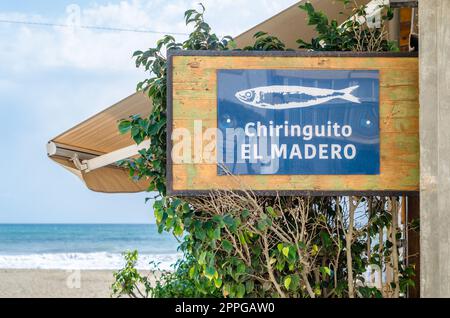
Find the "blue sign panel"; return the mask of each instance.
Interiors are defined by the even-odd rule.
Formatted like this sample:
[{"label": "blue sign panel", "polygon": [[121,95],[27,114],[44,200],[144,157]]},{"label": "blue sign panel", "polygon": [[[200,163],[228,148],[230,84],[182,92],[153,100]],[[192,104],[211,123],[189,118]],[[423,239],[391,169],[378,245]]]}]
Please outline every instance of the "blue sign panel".
[{"label": "blue sign panel", "polygon": [[218,174],[255,175],[265,174],[344,175],[367,175],[380,174],[379,133],[379,72],[370,70],[218,70],[218,127],[219,131],[217,140]]}]

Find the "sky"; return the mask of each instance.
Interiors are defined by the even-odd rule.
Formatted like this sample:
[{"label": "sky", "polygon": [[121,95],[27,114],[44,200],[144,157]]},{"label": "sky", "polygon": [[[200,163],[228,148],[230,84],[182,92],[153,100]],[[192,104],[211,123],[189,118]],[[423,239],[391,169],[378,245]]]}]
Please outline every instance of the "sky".
[{"label": "sky", "polygon": [[[88,190],[81,181],[47,158],[45,145],[47,141],[83,120],[133,93],[137,82],[149,75],[135,68],[131,55],[136,50],[152,47],[162,34],[152,33],[124,32],[5,23],[1,21],[21,21],[70,25],[74,24],[128,29],[149,30],[165,33],[188,33],[183,17],[185,10],[198,7],[198,1],[182,0],[72,1],[62,0],[56,1],[0,0],[0,135],[0,165],[2,169],[0,187],[0,223],[154,223],[151,201],[145,205],[145,198],[152,195],[148,193],[130,194],[100,194]],[[207,9],[205,17],[217,34],[235,36],[297,2],[296,0],[202,0]],[[177,36],[180,41],[184,36]]]}]

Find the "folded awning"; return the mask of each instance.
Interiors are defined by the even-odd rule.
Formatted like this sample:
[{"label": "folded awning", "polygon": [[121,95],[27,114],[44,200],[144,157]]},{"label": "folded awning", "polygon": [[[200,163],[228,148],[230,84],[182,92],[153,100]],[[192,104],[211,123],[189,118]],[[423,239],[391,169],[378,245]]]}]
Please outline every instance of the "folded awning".
[{"label": "folded awning", "polygon": [[148,147],[148,142],[143,142],[138,148],[128,134],[122,136],[118,130],[118,121],[127,118],[131,115],[139,114],[147,117],[151,110],[151,101],[145,93],[138,92],[128,97],[79,124],[49,141],[47,145],[47,153],[50,158],[79,177],[92,191],[113,193],[145,191],[148,186],[148,180],[134,181],[130,178],[126,170],[116,165],[117,161],[135,156],[141,148]]},{"label": "folded awning", "polygon": [[[120,193],[145,191],[149,184],[148,180],[133,181],[129,176],[127,171],[114,163],[120,160],[135,156],[140,148],[148,147],[148,142],[143,142],[138,148],[128,134],[120,135],[118,129],[118,121],[136,114],[147,116],[151,110],[151,100],[142,93],[135,93],[65,132],[49,141],[47,148],[48,156],[53,160],[79,177],[89,189],[99,192]],[[297,48],[296,40],[302,38],[308,42],[315,34],[314,28],[307,26],[307,16],[305,12],[299,9],[298,5],[305,1],[301,1],[236,37],[235,40],[239,48],[254,44],[254,34],[259,31],[263,31],[280,38],[288,48]],[[316,9],[323,11],[329,17],[341,23],[348,14],[340,14],[342,10],[342,4],[327,0],[310,0]],[[361,0],[359,4],[366,4],[370,0]]]}]

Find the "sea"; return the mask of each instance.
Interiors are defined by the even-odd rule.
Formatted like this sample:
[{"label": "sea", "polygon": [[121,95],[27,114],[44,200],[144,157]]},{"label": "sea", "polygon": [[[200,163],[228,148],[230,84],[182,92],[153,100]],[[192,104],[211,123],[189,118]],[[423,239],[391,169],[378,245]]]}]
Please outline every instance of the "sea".
[{"label": "sea", "polygon": [[156,225],[151,224],[39,224],[0,224],[0,269],[34,269],[93,270],[118,270],[124,265],[123,252],[136,250],[140,253],[136,268],[143,270],[155,268],[150,263],[157,264],[160,270],[171,270],[174,263],[182,256],[177,249],[179,244],[172,234],[166,233],[159,234]]}]

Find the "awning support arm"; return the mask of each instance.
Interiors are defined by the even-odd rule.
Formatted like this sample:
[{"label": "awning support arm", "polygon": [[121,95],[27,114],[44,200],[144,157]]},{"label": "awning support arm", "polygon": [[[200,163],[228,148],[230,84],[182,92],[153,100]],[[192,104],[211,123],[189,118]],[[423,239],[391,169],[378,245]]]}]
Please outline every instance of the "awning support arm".
[{"label": "awning support arm", "polygon": [[[74,163],[75,167],[80,171],[87,172],[91,171],[110,165],[114,164],[119,161],[138,155],[140,150],[149,148],[150,144],[150,140],[146,140],[136,146],[136,144],[101,155],[96,155],[75,151],[53,142],[49,142],[47,146],[47,152],[50,157],[55,156],[61,156],[67,158]],[[80,160],[80,155],[84,157],[89,159]]]},{"label": "awning support arm", "polygon": [[109,165],[117,162],[121,160],[129,158],[139,154],[139,151],[150,147],[150,140],[146,140],[138,145],[132,145],[100,156],[87,160],[82,160],[82,167],[86,166],[85,167],[84,171],[87,172]]},{"label": "awning support arm", "polygon": [[70,159],[74,164],[77,169],[81,171],[83,171],[87,169],[87,165],[86,164],[82,164],[80,161],[77,153],[74,153],[72,157]]}]

